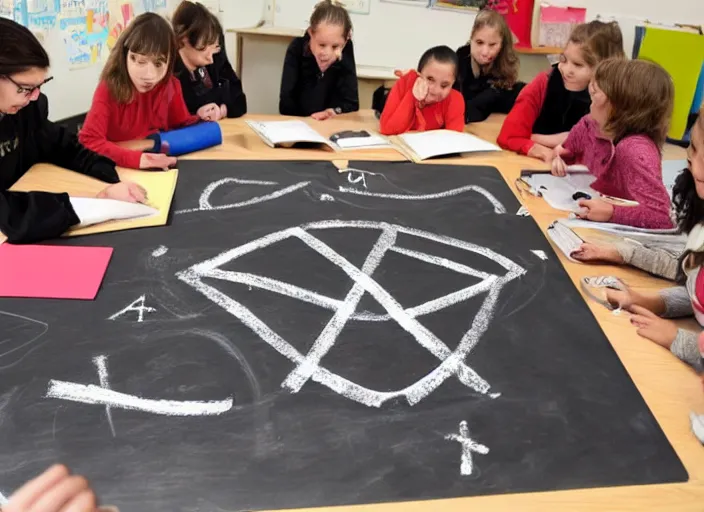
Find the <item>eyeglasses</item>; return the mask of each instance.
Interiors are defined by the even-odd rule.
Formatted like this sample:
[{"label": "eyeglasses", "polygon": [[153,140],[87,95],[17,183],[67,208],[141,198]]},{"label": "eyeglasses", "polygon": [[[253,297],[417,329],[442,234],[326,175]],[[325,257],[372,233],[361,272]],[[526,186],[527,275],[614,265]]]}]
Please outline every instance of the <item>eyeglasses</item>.
[{"label": "eyeglasses", "polygon": [[46,79],[40,84],[32,87],[28,87],[21,85],[16,82],[9,76],[4,76],[19,89],[17,89],[17,94],[25,94],[26,96],[30,96],[37,90],[38,90],[47,83],[53,79],[53,76]]}]

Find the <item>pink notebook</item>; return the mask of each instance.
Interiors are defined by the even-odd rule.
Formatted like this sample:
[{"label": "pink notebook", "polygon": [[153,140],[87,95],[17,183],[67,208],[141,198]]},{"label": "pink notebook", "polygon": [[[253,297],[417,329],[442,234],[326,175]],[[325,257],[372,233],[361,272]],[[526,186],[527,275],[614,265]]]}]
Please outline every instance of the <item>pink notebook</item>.
[{"label": "pink notebook", "polygon": [[113,252],[113,247],[76,247],[37,245],[15,245],[4,243],[0,245],[0,297],[52,298],[94,300],[107,269],[108,264]]}]

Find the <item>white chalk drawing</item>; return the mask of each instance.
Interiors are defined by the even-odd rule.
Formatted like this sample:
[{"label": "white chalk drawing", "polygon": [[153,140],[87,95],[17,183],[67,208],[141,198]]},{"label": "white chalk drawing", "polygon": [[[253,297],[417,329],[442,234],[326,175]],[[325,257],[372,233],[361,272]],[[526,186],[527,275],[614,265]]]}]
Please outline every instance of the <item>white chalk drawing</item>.
[{"label": "white chalk drawing", "polygon": [[165,254],[168,250],[167,246],[161,245],[159,247],[152,252],[152,256],[155,257],[159,257]]},{"label": "white chalk drawing", "polygon": [[321,194],[320,197],[320,201],[329,202],[333,202],[335,201],[334,197],[328,194]]},{"label": "white chalk drawing", "polygon": [[233,408],[233,398],[217,401],[180,401],[147,399],[114,391],[109,388],[106,360],[105,356],[99,356],[93,359],[98,367],[101,386],[86,385],[70,382],[51,380],[45,397],[94,405],[105,405],[113,433],[115,433],[112,423],[111,409],[118,408],[146,412],[159,415],[174,416],[202,416],[221,415]]},{"label": "white chalk drawing", "polygon": [[521,206],[517,212],[516,214],[517,216],[530,217],[530,213],[528,210],[528,209],[523,206]]},{"label": "white chalk drawing", "polygon": [[474,452],[485,455],[489,453],[489,448],[482,444],[476,442],[470,438],[467,422],[463,420],[460,423],[459,430],[459,434],[450,434],[445,436],[446,440],[456,441],[460,443],[462,447],[460,470],[460,474],[464,476],[472,475],[473,469],[472,452]]},{"label": "white chalk drawing", "polygon": [[[371,407],[379,407],[386,401],[396,397],[404,397],[410,405],[415,405],[453,375],[468,387],[486,396],[491,386],[464,362],[488,327],[493,315],[499,294],[504,285],[525,273],[524,269],[505,257],[489,249],[460,240],[411,228],[379,222],[330,220],[312,223],[276,232],[233,249],[177,273],[177,277],[240,320],[264,341],[296,365],[281,385],[293,392],[298,392],[309,378],[324,385],[343,396]],[[439,365],[427,375],[406,388],[395,391],[378,391],[369,389],[331,372],[319,364],[335,343],[338,335],[350,321],[385,321],[394,320],[420,344],[440,360]],[[263,276],[226,270],[219,268],[242,256],[289,238],[297,239],[341,269],[353,282],[344,300],[334,299],[306,289]],[[273,292],[334,311],[333,316],[317,337],[308,354],[303,355],[256,316],[244,305],[203,281],[208,278],[230,281]],[[479,278],[481,282],[407,309],[375,281],[372,276],[389,250],[420,261]],[[469,329],[462,337],[454,352],[416,319],[467,300],[481,293],[486,296]],[[380,231],[380,236],[360,270],[311,233],[327,229],[363,229]],[[495,275],[476,270],[451,260],[397,246],[398,236],[419,238],[481,255],[506,268],[505,275]],[[384,315],[367,312],[355,313],[363,293],[369,293],[386,311]]]},{"label": "white chalk drawing", "polygon": [[245,185],[266,186],[270,187],[279,186],[278,182],[254,180],[246,180],[234,178],[225,178],[209,184],[201,195],[199,201],[199,206],[196,208],[178,210],[174,213],[181,214],[202,211],[220,210],[244,207],[275,199],[291,193],[308,185],[310,181],[301,182],[277,190],[271,193],[265,195],[253,197],[247,200],[229,204],[214,206],[210,203],[210,196],[217,188],[225,184],[232,183],[240,185]]},{"label": "white chalk drawing", "polygon": [[429,200],[446,198],[469,192],[473,192],[478,193],[485,197],[494,207],[495,213],[502,214],[506,213],[506,209],[502,203],[492,194],[484,188],[473,185],[469,185],[441,192],[423,194],[402,194],[380,193],[372,192],[341,186],[337,187],[340,192],[378,198],[401,200]]},{"label": "white chalk drawing", "polygon": [[539,258],[544,261],[548,260],[548,256],[547,255],[544,251],[540,250],[531,250],[531,252]]},{"label": "white chalk drawing", "polygon": [[0,491],[0,506],[8,505],[9,501]]},{"label": "white chalk drawing", "polygon": [[137,322],[143,322],[145,312],[149,313],[157,311],[156,309],[145,305],[145,295],[142,295],[132,303],[122,310],[114,314],[107,319],[114,320],[120,316],[125,314],[131,311],[137,312]]},{"label": "white chalk drawing", "polygon": [[[108,376],[107,365],[107,357],[103,355],[94,358],[93,361],[97,368],[99,377],[100,384],[103,389],[110,389]],[[112,417],[110,405],[106,405],[106,414],[108,421],[113,437],[116,437],[116,433]]]},{"label": "white chalk drawing", "polygon": [[363,172],[354,171],[350,170],[347,174],[348,183],[355,184],[361,183],[364,188],[367,189],[366,179],[365,177],[365,173]]},{"label": "white chalk drawing", "polygon": [[30,339],[25,341],[23,340],[16,344],[7,342],[12,340],[12,333],[8,334],[6,330],[5,335],[0,335],[0,370],[9,368],[15,365],[21,361],[29,354],[42,344],[37,342],[42,336],[48,332],[49,326],[47,323],[24,316],[4,311],[0,311],[0,316],[4,315],[13,318],[18,319],[29,324],[37,325],[41,328],[41,332]]}]

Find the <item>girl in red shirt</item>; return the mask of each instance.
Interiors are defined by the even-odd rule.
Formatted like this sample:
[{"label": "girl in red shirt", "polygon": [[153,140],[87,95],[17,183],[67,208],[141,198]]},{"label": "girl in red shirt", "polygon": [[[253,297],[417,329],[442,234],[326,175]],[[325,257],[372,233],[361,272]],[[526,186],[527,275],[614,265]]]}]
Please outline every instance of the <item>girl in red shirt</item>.
[{"label": "girl in red shirt", "polygon": [[558,64],[552,70],[539,75],[521,91],[513,108],[505,120],[497,140],[502,148],[544,160],[547,164],[552,162],[553,148],[565,141],[570,130],[589,110],[591,102],[588,87],[598,63],[608,58],[625,58],[621,31],[617,23],[604,23],[596,20],[589,23],[578,25],[573,31]]},{"label": "girl in red shirt", "polygon": [[421,58],[418,67],[418,71],[412,70],[401,77],[393,87],[389,95],[380,118],[380,133],[387,135],[394,135],[412,131],[422,131],[438,129],[447,129],[462,132],[464,128],[464,117],[465,105],[463,95],[452,87],[457,78],[458,66],[457,54],[448,46],[437,46],[426,51]]},{"label": "girl in red shirt", "polygon": [[[157,168],[165,169],[176,163],[176,158],[159,153],[151,153],[128,148],[134,146],[134,141],[158,132],[170,130],[198,122],[201,117],[190,114],[184,100],[179,80],[173,76],[174,61],[178,53],[173,30],[165,19],[154,13],[144,13],[133,20],[124,32],[119,37],[101,74],[101,80],[95,92],[92,105],[79,135],[80,142],[88,148],[111,159],[119,166],[142,169]],[[219,116],[207,118],[217,122]]]}]

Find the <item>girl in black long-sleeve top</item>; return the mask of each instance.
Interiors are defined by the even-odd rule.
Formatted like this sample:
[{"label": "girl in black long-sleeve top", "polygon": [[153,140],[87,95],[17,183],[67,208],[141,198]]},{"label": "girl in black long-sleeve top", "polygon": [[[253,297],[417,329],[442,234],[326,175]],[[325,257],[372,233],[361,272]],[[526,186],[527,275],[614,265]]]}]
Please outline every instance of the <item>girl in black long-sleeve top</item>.
[{"label": "girl in black long-sleeve top", "polygon": [[185,0],[174,11],[172,22],[179,47],[179,56],[175,63],[175,74],[180,80],[184,99],[191,114],[198,114],[199,110],[212,112],[210,119],[215,120],[225,117],[235,118],[244,115],[247,110],[246,98],[241,83],[227,57],[225,47],[224,32],[216,16],[200,3]]},{"label": "girl in black long-sleeve top", "polygon": [[100,222],[101,215],[95,212],[99,202],[71,197],[67,193],[19,192],[7,190],[34,165],[41,162],[49,163],[99,179],[107,184],[97,197],[133,202],[145,202],[145,191],[134,183],[121,182],[112,161],[88,150],[79,143],[76,136],[64,128],[48,121],[48,100],[39,90],[48,80],[49,57],[43,47],[29,30],[13,21],[0,17],[0,230],[11,243],[30,243],[57,237],[73,226]]},{"label": "girl in black long-sleeve top", "polygon": [[325,0],[317,4],[310,20],[310,26],[305,35],[294,39],[287,50],[283,68],[280,96],[279,111],[281,115],[310,116],[319,120],[325,120],[341,113],[353,112],[359,110],[358,86],[353,46],[350,38],[352,25],[348,12],[340,5],[329,0]]},{"label": "girl in black long-sleeve top", "polygon": [[470,42],[457,50],[459,61],[459,79],[455,84],[455,88],[461,91],[465,100],[465,123],[484,121],[492,113],[508,113],[514,105],[517,95],[525,84],[517,82],[518,70],[518,58],[515,53],[511,32],[504,18],[495,11],[487,9],[481,11],[476,17],[470,38]]}]

